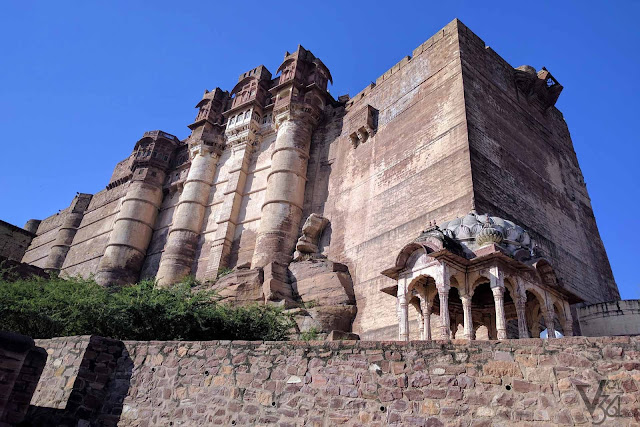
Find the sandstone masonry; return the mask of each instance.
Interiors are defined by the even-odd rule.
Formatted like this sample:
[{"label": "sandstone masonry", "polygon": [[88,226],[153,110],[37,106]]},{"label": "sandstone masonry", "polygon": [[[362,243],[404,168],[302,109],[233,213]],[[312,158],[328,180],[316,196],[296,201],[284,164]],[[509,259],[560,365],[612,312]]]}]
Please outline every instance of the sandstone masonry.
[{"label": "sandstone masonry", "polygon": [[[382,425],[450,426],[529,425],[579,425],[602,421],[602,408],[588,409],[603,379],[603,399],[616,402],[602,425],[631,426],[640,424],[640,337],[538,339],[472,342],[462,341],[368,342],[364,341],[308,342],[123,342],[97,337],[69,337],[34,341],[48,357],[26,416],[34,425],[75,425],[79,422],[97,425],[141,426],[194,425],[280,425],[347,426]],[[4,360],[0,357],[0,368],[6,367]]]},{"label": "sandstone masonry", "polygon": [[[326,91],[332,77],[326,64],[302,47],[287,53],[274,76],[262,65],[242,74],[230,92],[217,88],[202,95],[189,137],[183,140],[159,130],[145,133],[129,157],[117,165],[105,189],[93,195],[79,194],[67,209],[28,227],[35,235],[21,261],[66,275],[94,275],[105,286],[127,284],[143,278],[156,277],[160,286],[169,286],[190,274],[235,302],[260,301],[305,308],[317,304],[317,293],[305,291],[312,282],[336,296],[325,300],[327,308],[308,309],[301,324],[328,328],[338,325],[368,339],[411,338],[426,336],[426,309],[437,287],[441,334],[455,336],[458,325],[469,338],[482,326],[490,336],[507,337],[510,323],[522,337],[538,331],[541,317],[548,329],[573,330],[570,302],[596,303],[620,299],[598,230],[567,126],[555,103],[563,88],[549,70],[524,66],[513,68],[457,19],[453,21],[355,96],[334,98]],[[459,244],[476,239],[483,244],[496,243],[494,254],[515,271],[526,271],[532,286],[510,286],[506,266],[485,266],[497,276],[478,273],[479,283],[461,284],[485,252],[473,250],[457,263],[461,270],[435,283],[417,276],[425,290],[417,310],[408,310],[415,284],[398,285],[402,273],[380,274],[398,263],[410,243],[433,226]],[[494,231],[480,235],[481,222],[468,229],[448,226],[469,217],[482,218]],[[489,289],[481,301],[474,304],[473,295],[482,285]],[[434,246],[423,246],[429,262],[442,260],[432,254]],[[422,332],[402,326],[420,323]],[[219,272],[234,271],[217,281]]]}]

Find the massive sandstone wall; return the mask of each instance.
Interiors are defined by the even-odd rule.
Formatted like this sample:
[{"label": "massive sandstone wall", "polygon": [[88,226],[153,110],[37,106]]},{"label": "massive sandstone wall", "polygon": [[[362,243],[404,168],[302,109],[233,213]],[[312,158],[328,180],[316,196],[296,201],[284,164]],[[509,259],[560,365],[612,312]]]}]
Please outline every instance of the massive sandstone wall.
[{"label": "massive sandstone wall", "polygon": [[563,286],[590,302],[615,301],[620,297],[596,223],[588,194],[566,123],[560,111],[552,106],[546,110],[516,87],[513,68],[466,27],[459,23],[465,108],[469,137],[475,206],[479,213],[488,213],[510,219],[530,232],[533,238],[549,258]]},{"label": "massive sandstone wall", "polygon": [[[565,122],[555,106],[543,111],[516,89],[514,69],[455,19],[351,100],[326,105],[323,120],[312,137],[302,218],[316,212],[331,220],[320,241],[320,249],[330,260],[347,264],[353,280],[358,312],[352,329],[366,339],[387,339],[397,337],[396,298],[379,291],[394,282],[379,272],[393,265],[400,248],[420,234],[430,221],[442,222],[465,215],[472,209],[507,218],[528,229],[547,254],[563,285],[592,303],[617,298],[617,291],[596,225]],[[208,199],[192,272],[199,280],[215,279],[215,272],[210,269],[210,252],[218,231],[231,222],[235,225],[228,268],[247,266],[253,256],[275,140],[275,125],[265,119],[257,133],[259,142],[248,157],[246,184],[234,189],[241,149],[227,145],[219,158]],[[127,189],[133,155],[116,165],[108,188],[94,195],[78,229],[62,269],[62,274],[87,276],[96,272]],[[140,277],[155,277],[190,164],[185,144],[182,140],[163,185],[164,195]],[[23,261],[43,266],[60,228],[67,209],[42,221]],[[376,134],[354,148],[349,136],[361,125],[359,116],[368,105],[377,110]],[[228,204],[236,194],[241,202],[230,214]]]},{"label": "massive sandstone wall", "polygon": [[223,342],[122,342],[95,337],[69,337],[35,341],[49,355],[31,404],[28,417],[82,419],[101,425],[140,426],[178,425],[245,425],[278,423],[282,425],[457,425],[488,426],[498,423],[506,425],[570,425],[596,422],[602,419],[602,408],[597,408],[590,414],[578,388],[584,385],[586,398],[593,400],[601,381],[605,379],[606,406],[619,396],[620,412],[614,405],[604,425],[628,426],[640,423],[640,337],[537,339],[496,341],[410,342]]},{"label": "massive sandstone wall", "polygon": [[[350,114],[368,103],[379,110],[378,131],[372,139],[354,149],[346,136],[354,130],[344,127],[341,136],[329,144],[326,162],[331,171],[328,183],[328,194],[322,214],[331,220],[330,246],[326,252],[329,258],[348,265],[353,278],[358,310],[353,329],[365,339],[389,339],[397,336],[396,298],[379,291],[394,283],[379,272],[394,265],[397,254],[404,245],[418,236],[431,220],[443,221],[465,215],[473,206],[473,194],[458,40],[458,28],[455,20],[418,48],[410,60],[406,58],[381,78],[375,86],[348,101],[344,124],[348,123]],[[318,199],[324,195],[316,190],[319,179],[313,178]]]}]

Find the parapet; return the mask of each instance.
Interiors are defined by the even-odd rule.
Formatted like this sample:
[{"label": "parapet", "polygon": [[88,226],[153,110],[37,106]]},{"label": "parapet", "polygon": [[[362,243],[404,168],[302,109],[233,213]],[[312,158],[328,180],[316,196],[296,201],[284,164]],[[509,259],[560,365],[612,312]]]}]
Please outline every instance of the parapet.
[{"label": "parapet", "polygon": [[581,331],[583,336],[607,336],[640,335],[640,300],[637,299],[633,300],[622,300],[581,306],[577,310]]}]

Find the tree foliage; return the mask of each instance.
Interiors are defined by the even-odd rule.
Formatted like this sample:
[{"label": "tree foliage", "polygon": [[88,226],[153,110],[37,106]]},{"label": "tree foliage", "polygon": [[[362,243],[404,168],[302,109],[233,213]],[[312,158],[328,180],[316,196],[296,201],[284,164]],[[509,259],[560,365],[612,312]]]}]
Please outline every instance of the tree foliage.
[{"label": "tree foliage", "polygon": [[235,307],[219,302],[215,294],[209,291],[193,291],[194,281],[190,280],[167,289],[156,288],[154,281],[144,281],[131,286],[114,289],[103,288],[91,280],[79,278],[63,279],[53,276],[47,279],[37,278],[10,280],[0,280],[0,330],[7,330],[38,338],[92,334],[126,340],[285,340],[294,323],[292,318],[274,306],[256,305]]}]

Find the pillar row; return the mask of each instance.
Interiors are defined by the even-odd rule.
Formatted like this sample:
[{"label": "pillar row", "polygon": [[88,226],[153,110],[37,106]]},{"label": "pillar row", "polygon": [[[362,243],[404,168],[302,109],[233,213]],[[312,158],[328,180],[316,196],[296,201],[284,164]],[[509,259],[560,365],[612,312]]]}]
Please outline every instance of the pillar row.
[{"label": "pillar row", "polygon": [[191,273],[195,259],[199,237],[202,229],[206,208],[218,162],[219,156],[211,147],[202,144],[191,147],[191,165],[178,202],[173,215],[173,221],[169,231],[157,274],[158,286],[166,286],[176,283]]}]

